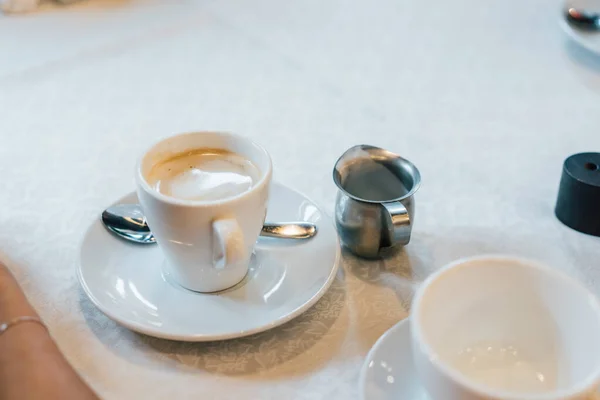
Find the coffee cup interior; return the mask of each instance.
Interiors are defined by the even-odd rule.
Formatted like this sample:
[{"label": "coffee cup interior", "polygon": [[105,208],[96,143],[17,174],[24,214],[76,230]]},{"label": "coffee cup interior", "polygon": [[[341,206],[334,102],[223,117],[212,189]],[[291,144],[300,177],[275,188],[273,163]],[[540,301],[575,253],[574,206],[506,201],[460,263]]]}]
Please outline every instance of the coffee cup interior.
[{"label": "coffee cup interior", "polygon": [[[180,154],[199,149],[211,149],[222,150],[234,153],[252,162],[259,172],[259,180],[252,185],[259,188],[270,176],[272,167],[270,157],[264,149],[245,137],[233,134],[220,132],[194,132],[178,135],[165,139],[151,146],[149,150],[145,152],[138,164],[138,173],[137,178],[144,189],[150,192],[164,201],[182,203],[181,199],[175,199],[162,195],[151,189],[147,178],[151,170],[156,164]],[[192,201],[198,203],[202,201]]]},{"label": "coffee cup interior", "polygon": [[[492,397],[516,399],[563,398],[597,384],[600,377],[600,308],[595,297],[576,281],[548,267],[526,260],[501,257],[482,257],[458,262],[441,270],[426,281],[416,296],[411,317],[414,339],[419,342],[418,347],[444,375],[476,392],[488,394]],[[534,397],[539,394],[551,394],[559,397]]]}]

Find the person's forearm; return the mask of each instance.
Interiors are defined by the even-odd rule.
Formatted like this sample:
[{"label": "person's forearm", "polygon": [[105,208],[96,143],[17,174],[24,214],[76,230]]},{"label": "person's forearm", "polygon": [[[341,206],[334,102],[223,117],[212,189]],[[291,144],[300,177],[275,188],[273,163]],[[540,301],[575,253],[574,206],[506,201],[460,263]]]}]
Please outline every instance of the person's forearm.
[{"label": "person's forearm", "polygon": [[35,310],[31,306],[14,278],[5,266],[0,262],[0,323],[22,315],[29,315],[36,316]]},{"label": "person's forearm", "polygon": [[[42,325],[32,322],[25,322],[12,327],[0,335],[0,400],[57,399],[98,399],[95,395],[74,371],[62,355],[46,330]],[[38,316],[6,267],[0,264],[0,324],[21,316]]]}]

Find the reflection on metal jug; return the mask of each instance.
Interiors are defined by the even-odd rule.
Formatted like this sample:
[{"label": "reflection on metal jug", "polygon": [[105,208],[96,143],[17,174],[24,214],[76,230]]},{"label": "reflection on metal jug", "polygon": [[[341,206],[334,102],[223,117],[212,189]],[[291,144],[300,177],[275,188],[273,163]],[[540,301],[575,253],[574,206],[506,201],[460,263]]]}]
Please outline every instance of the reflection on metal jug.
[{"label": "reflection on metal jug", "polygon": [[351,148],[344,153],[336,163],[333,172],[333,179],[339,189],[335,207],[335,217],[336,225],[342,244],[356,255],[368,258],[380,257],[384,251],[398,245],[402,246],[409,243],[415,214],[414,193],[418,190],[421,180],[419,170],[409,161],[395,154],[383,149],[367,145],[360,145]]}]

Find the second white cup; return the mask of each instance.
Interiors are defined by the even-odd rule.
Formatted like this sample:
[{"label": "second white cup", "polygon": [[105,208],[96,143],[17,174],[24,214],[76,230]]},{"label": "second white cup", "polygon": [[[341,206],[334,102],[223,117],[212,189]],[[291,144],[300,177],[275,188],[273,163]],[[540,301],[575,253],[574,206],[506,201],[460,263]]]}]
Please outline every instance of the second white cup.
[{"label": "second white cup", "polygon": [[600,306],[595,296],[574,280],[550,268],[525,259],[497,256],[488,256],[460,260],[447,266],[429,277],[419,289],[415,297],[410,319],[415,367],[423,384],[433,400],[587,400],[600,384]]}]

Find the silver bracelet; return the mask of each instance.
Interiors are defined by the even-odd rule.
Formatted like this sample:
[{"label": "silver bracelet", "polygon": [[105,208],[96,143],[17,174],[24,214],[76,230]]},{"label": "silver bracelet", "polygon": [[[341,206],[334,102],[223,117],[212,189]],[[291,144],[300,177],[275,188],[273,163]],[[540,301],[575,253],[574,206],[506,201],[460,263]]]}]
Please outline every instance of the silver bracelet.
[{"label": "silver bracelet", "polygon": [[4,323],[0,323],[0,336],[6,332],[9,329],[14,326],[24,323],[31,322],[36,323],[42,326],[47,330],[46,326],[40,318],[32,316],[20,316],[22,317],[17,317]]}]

